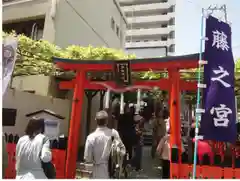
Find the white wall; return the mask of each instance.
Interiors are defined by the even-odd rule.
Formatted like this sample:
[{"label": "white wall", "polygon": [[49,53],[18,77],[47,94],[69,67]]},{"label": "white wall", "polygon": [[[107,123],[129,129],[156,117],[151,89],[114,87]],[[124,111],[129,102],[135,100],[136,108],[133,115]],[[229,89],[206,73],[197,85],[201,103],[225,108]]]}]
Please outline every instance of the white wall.
[{"label": "white wall", "polygon": [[36,0],[28,1],[30,0],[23,1],[17,0],[8,3],[4,3],[3,8],[2,21],[5,23],[10,22],[14,22],[25,19],[32,19],[32,18],[41,16],[44,17],[47,11],[50,4],[49,2],[51,1],[47,0]]},{"label": "white wall", "polygon": [[[29,119],[25,115],[32,112],[38,111],[44,109],[48,109],[66,118],[64,120],[60,120],[60,134],[68,135],[69,124],[71,109],[71,100],[63,99],[52,98],[19,91],[11,89],[9,89],[3,99],[3,108],[10,108],[17,109],[17,113],[16,124],[15,126],[3,126],[3,132],[5,133],[23,135]],[[82,117],[80,131],[79,129],[80,135],[80,139],[79,141],[80,145],[84,145],[86,137],[85,134],[86,126],[87,100],[85,95],[84,97],[84,104],[82,112]],[[99,94],[97,94],[92,101],[92,109],[90,129],[92,132],[96,127],[96,123],[94,119],[97,111],[99,111]]]},{"label": "white wall", "polygon": [[[102,1],[98,0],[69,0],[63,1],[59,1],[55,22],[56,30],[55,43],[60,46],[65,47],[68,45],[74,44],[84,46],[92,45],[93,46],[108,46],[112,48],[122,48],[121,42],[119,38],[116,34],[111,28],[111,17],[113,17],[115,21],[120,27],[121,31],[125,32],[125,28],[126,26],[113,0],[106,0]],[[85,19],[87,23],[82,20]],[[94,33],[93,29],[96,31]],[[124,40],[124,36],[122,39]]]},{"label": "white wall", "polygon": [[70,103],[72,103],[68,100],[59,99],[47,97],[19,91],[11,89],[9,89],[3,99],[3,108],[10,108],[17,109],[17,113],[16,124],[15,126],[4,126],[3,128],[3,132],[16,134],[23,135],[28,122],[29,117],[27,119],[26,114],[44,109],[48,109],[53,111],[58,114],[65,117],[65,120],[61,120],[60,130],[60,134],[68,135],[68,124],[70,112]]},{"label": "white wall", "polygon": [[[61,47],[65,47],[72,44],[84,46],[92,45],[93,46],[104,46],[122,49],[125,43],[125,34],[126,24],[120,12],[115,3],[117,0],[53,0],[32,0],[20,1],[21,0],[7,3],[4,3],[3,10],[3,22],[6,23],[25,21],[31,19],[35,19],[39,17],[45,17],[45,22],[44,26],[43,39],[44,39],[56,44]],[[115,22],[119,27],[122,32],[122,36],[117,36],[116,31],[111,29],[111,18],[113,18]],[[51,17],[51,12],[54,12],[54,7],[56,7],[55,16]]]},{"label": "white wall", "polygon": [[51,82],[50,76],[38,75],[31,75],[29,76],[17,76],[13,78],[12,84],[12,88],[14,88],[20,91],[35,91],[35,94],[39,95],[46,96],[49,94],[49,90],[50,80]]}]

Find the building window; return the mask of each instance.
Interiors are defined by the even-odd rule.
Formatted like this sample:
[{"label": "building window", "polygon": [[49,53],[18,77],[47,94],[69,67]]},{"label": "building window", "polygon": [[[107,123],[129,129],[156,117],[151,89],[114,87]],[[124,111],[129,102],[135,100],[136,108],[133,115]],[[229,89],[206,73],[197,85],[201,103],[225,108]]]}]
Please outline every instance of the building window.
[{"label": "building window", "polygon": [[44,29],[44,25],[45,21],[44,19],[35,19],[37,20],[22,21],[14,23],[3,24],[3,31],[8,32],[12,32],[13,30],[17,33],[15,34],[23,34],[28,37],[30,37],[34,39],[41,39],[42,33]]},{"label": "building window", "polygon": [[163,28],[165,28],[169,25],[165,24],[162,24],[161,27]]},{"label": "building window", "polygon": [[116,33],[119,38],[120,35],[120,30],[118,25],[116,25]]},{"label": "building window", "polygon": [[121,45],[123,45],[124,40],[123,31],[120,30],[120,35],[119,36]]},{"label": "building window", "polygon": [[115,22],[112,16],[111,21],[111,26],[112,30],[115,30]]},{"label": "building window", "polygon": [[119,36],[120,40],[124,39],[123,38],[123,33],[124,32],[120,31]]},{"label": "building window", "polygon": [[171,18],[169,21],[169,25],[175,25],[175,18]]},{"label": "building window", "polygon": [[175,45],[173,44],[169,46],[169,52],[173,52],[171,53],[175,52]]},{"label": "building window", "polygon": [[161,39],[161,41],[167,41],[168,37],[166,36],[162,36]]},{"label": "building window", "polygon": [[175,5],[172,5],[169,9],[169,11],[170,13],[175,12]]},{"label": "building window", "polygon": [[176,38],[175,37],[175,31],[171,31],[169,34],[169,38],[172,39]]}]

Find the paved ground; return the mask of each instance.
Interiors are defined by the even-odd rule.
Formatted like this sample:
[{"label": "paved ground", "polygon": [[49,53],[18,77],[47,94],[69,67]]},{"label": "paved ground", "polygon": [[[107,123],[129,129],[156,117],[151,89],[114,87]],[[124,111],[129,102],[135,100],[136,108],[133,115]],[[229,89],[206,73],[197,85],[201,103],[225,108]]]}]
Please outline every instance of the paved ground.
[{"label": "paved ground", "polygon": [[161,178],[161,170],[157,168],[160,166],[160,163],[158,159],[152,159],[151,156],[151,147],[149,146],[144,146],[143,149],[142,165],[143,171],[139,172],[140,173],[134,172],[133,171],[130,177],[130,178],[151,179],[157,179]]},{"label": "paved ground", "polygon": [[[161,178],[161,169],[158,168],[160,164],[158,159],[152,159],[151,156],[151,147],[149,146],[144,146],[143,148],[142,165],[143,170],[139,172],[131,171],[130,175],[129,175],[128,179],[157,179]],[[80,173],[77,169],[77,173],[76,178],[78,179],[82,178],[80,177]]]},{"label": "paved ground", "polygon": [[[144,146],[143,148],[142,163],[142,168],[143,170],[139,172],[131,171],[130,175],[129,175],[128,179],[160,179],[161,177],[161,173],[160,162],[158,158],[152,159],[151,154],[151,146]],[[147,130],[145,134],[148,135],[152,135],[152,130],[150,125],[148,124],[146,125],[145,126],[146,131]],[[150,138],[150,145],[151,145],[152,140]]]}]

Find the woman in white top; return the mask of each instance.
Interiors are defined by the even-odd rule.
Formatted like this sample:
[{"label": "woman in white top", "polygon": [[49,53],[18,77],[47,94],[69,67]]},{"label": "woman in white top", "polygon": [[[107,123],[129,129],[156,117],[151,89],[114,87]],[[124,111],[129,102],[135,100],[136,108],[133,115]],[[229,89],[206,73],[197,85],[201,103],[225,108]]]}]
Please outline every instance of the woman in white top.
[{"label": "woman in white top", "polygon": [[[157,151],[160,157],[162,164],[162,178],[165,179],[169,179],[170,177],[170,151],[171,153],[170,144],[170,127],[167,128],[167,133],[159,142],[157,149]],[[182,142],[182,152],[185,152],[185,150]]]},{"label": "woman in white top", "polygon": [[44,119],[42,119],[32,118],[29,122],[27,126],[25,131],[25,135],[20,138],[17,144],[16,149],[16,179],[47,179],[47,178],[42,168],[42,166],[41,162],[46,162],[44,163],[50,162],[52,158],[52,154],[50,148],[50,144],[49,140],[45,141],[43,141],[47,138],[43,135],[44,131],[45,124],[44,123]]}]

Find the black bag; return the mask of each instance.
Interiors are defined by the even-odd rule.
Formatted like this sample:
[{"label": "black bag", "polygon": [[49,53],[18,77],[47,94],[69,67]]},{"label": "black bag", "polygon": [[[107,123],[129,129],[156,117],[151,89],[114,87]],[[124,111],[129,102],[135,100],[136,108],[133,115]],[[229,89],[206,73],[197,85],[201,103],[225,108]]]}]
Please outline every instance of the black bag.
[{"label": "black bag", "polygon": [[[114,166],[112,162],[112,159],[111,154],[110,152],[108,163],[108,168],[109,176],[110,178],[114,178],[114,170],[115,172]],[[114,141],[114,137],[112,135],[111,139],[112,143]]]},{"label": "black bag", "polygon": [[[42,166],[42,167],[45,174],[48,179],[55,179],[56,177],[56,170],[54,164],[51,162],[46,162],[48,163],[43,162],[40,158]],[[47,139],[45,140],[44,138],[43,145],[46,143]],[[40,151],[40,155],[41,157],[41,153]]]}]

